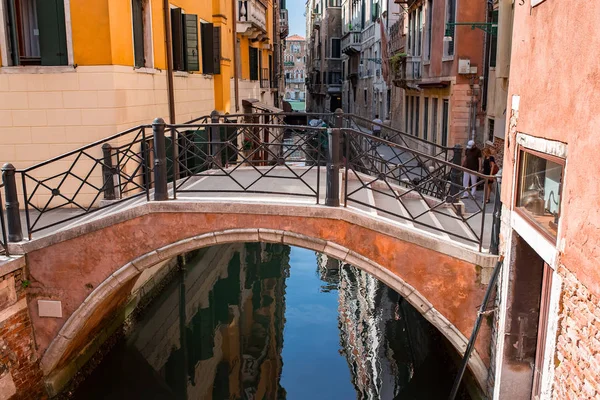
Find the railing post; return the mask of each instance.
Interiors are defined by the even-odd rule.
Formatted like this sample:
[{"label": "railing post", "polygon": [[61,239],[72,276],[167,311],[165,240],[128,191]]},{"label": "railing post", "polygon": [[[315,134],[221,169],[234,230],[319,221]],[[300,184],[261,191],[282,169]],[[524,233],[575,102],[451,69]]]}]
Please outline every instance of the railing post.
[{"label": "railing post", "polygon": [[[218,166],[221,166],[220,148],[220,127],[212,125],[210,131],[210,155],[212,158],[212,163]],[[217,110],[213,110],[211,114],[211,124],[219,124],[220,120],[220,115]]]},{"label": "railing post", "polygon": [[154,201],[163,201],[168,200],[167,175],[166,147],[165,140],[165,129],[166,125],[164,120],[161,117],[154,120],[152,125],[154,142]]},{"label": "railing post", "polygon": [[328,130],[328,153],[326,191],[326,205],[332,207],[340,207],[340,190],[339,183],[340,161],[340,152],[341,148],[340,144],[341,134],[341,126],[342,110],[338,109],[335,112],[335,122],[336,128]]},{"label": "railing post", "polygon": [[494,255],[499,255],[501,219],[502,209],[500,191],[500,181],[496,180],[495,184],[493,220],[492,227],[492,235],[490,247],[490,253]]},{"label": "railing post", "polygon": [[[458,169],[452,168],[450,174],[450,178],[451,184],[449,194],[446,199],[446,202],[450,203],[454,203],[458,201],[458,195],[461,191],[460,188],[462,183],[461,178],[462,172]],[[461,145],[456,144],[453,149],[453,154],[452,163],[456,165],[461,165],[462,155],[463,150]]]},{"label": "railing post", "polygon": [[115,200],[115,190],[113,174],[114,167],[112,161],[112,146],[106,142],[102,147],[103,155],[103,166],[102,164],[103,176],[104,198],[106,200]]},{"label": "railing post", "polygon": [[2,167],[3,180],[5,187],[5,199],[7,220],[8,236],[8,242],[19,242],[23,240],[23,236],[19,208],[18,196],[16,184],[16,178],[15,176],[16,172],[15,168],[12,164],[8,163]]}]

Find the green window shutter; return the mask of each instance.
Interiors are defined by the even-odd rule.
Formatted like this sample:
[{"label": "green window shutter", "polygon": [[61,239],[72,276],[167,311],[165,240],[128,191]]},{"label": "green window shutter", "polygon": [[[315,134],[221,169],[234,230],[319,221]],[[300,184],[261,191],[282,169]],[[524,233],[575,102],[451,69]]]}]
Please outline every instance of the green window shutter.
[{"label": "green window shutter", "polygon": [[213,27],[213,48],[214,70],[214,74],[220,74],[221,72],[220,66],[221,58],[221,27]]},{"label": "green window shutter", "polygon": [[145,66],[144,41],[143,13],[143,7],[142,0],[132,0],[132,13],[133,35],[135,62],[135,67],[141,68]]},{"label": "green window shutter", "polygon": [[213,42],[214,28],[213,24],[209,23],[202,23],[201,26],[202,55],[202,72],[205,74],[214,74],[214,46]]},{"label": "green window shutter", "polygon": [[66,65],[68,64],[65,21],[64,0],[37,0],[36,7],[38,21],[39,37],[41,60],[41,65],[47,66]]},{"label": "green window shutter", "polygon": [[198,40],[198,19],[197,15],[189,14],[183,14],[184,38],[185,60],[185,71],[199,71],[199,63]]},{"label": "green window shutter", "polygon": [[259,76],[258,71],[259,68],[258,63],[258,49],[251,47],[249,48],[250,68],[250,80],[257,81]]},{"label": "green window shutter", "polygon": [[[496,67],[497,51],[497,43],[498,39],[497,32],[496,33],[491,35],[490,52],[490,57],[489,66],[492,67]],[[498,22],[498,10],[494,10],[492,16],[492,23],[496,24],[497,26]]]},{"label": "green window shutter", "polygon": [[171,10],[172,49],[173,57],[173,66],[174,70],[181,71],[185,70],[183,47],[183,37],[182,16],[182,12],[180,8],[175,8]]}]

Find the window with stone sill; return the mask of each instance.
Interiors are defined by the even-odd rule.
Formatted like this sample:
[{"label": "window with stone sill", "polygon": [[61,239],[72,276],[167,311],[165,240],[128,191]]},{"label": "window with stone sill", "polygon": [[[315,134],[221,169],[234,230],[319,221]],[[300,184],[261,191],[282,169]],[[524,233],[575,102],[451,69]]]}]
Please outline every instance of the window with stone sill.
[{"label": "window with stone sill", "polygon": [[556,241],[560,212],[561,193],[564,167],[564,160],[553,156],[521,148],[519,154],[518,189],[515,208],[518,212],[532,222],[543,234]]}]

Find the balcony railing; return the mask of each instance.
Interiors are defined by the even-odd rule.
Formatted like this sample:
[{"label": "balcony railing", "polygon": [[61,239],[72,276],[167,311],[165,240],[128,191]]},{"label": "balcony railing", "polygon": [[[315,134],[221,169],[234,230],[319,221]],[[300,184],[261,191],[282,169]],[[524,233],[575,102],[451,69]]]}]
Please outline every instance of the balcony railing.
[{"label": "balcony railing", "polygon": [[360,52],[361,48],[361,31],[350,31],[345,34],[342,38],[341,47],[343,53],[347,54],[356,53]]},{"label": "balcony railing", "polygon": [[243,33],[252,34],[255,30],[259,30],[265,33],[267,32],[267,11],[265,6],[258,0],[238,0],[238,20],[237,29],[238,33]]},{"label": "balcony railing", "polygon": [[270,82],[270,78],[269,69],[267,68],[262,68],[261,71],[260,87],[263,88],[269,88],[271,87]]},{"label": "balcony railing", "polygon": [[303,78],[286,78],[286,83],[300,84],[304,84],[305,83],[305,79]]},{"label": "balcony railing", "polygon": [[422,77],[422,62],[421,57],[408,57],[406,61],[405,68],[405,80],[410,81],[420,80]]},{"label": "balcony railing", "polygon": [[287,9],[281,9],[280,12],[280,37],[283,38],[287,37],[289,33],[288,11]]},{"label": "balcony railing", "polygon": [[366,28],[366,29],[362,31],[362,43],[364,44],[369,40],[375,37],[375,30],[376,24],[371,24],[371,25]]}]

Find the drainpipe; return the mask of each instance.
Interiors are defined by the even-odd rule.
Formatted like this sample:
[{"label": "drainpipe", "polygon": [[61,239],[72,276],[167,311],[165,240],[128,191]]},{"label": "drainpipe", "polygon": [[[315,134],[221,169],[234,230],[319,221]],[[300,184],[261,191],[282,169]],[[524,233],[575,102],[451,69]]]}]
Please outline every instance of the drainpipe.
[{"label": "drainpipe", "polygon": [[175,109],[174,89],[173,78],[173,64],[172,41],[169,0],[163,0],[164,21],[166,53],[167,69],[167,86],[170,124],[176,124]]},{"label": "drainpipe", "polygon": [[239,112],[239,74],[237,62],[238,55],[237,54],[238,49],[237,42],[237,35],[236,31],[237,17],[236,0],[231,0],[232,14],[232,30],[233,58],[234,84],[235,108],[236,113]]}]

